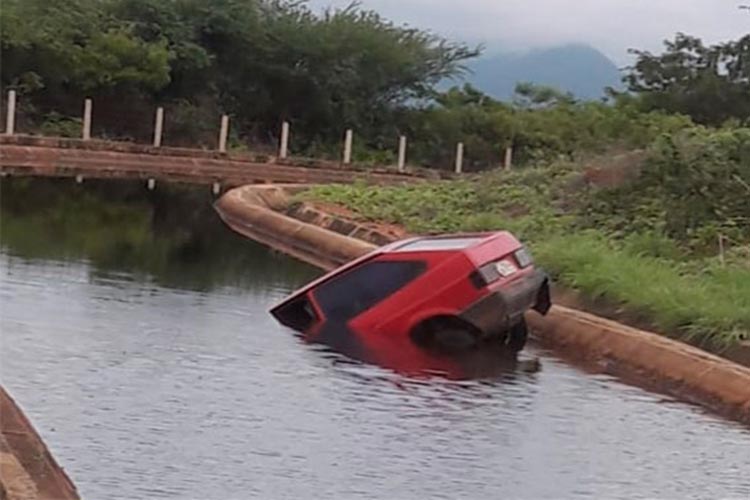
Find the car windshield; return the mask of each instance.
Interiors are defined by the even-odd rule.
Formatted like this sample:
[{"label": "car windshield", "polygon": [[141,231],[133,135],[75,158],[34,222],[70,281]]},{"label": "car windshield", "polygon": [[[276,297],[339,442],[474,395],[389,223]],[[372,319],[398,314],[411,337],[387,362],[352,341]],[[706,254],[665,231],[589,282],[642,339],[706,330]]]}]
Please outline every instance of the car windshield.
[{"label": "car windshield", "polygon": [[329,321],[346,321],[374,306],[412,281],[425,271],[426,263],[419,261],[370,261],[341,275],[321,285],[314,293],[315,298],[324,314]]}]

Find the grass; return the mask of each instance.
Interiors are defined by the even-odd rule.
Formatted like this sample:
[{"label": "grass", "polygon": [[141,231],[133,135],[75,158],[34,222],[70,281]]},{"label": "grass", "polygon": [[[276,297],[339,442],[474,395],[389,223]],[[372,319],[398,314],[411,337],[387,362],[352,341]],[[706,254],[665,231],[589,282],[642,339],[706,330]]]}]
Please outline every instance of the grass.
[{"label": "grass", "polygon": [[657,230],[644,230],[644,221],[632,221],[632,233],[620,227],[615,231],[600,225],[603,213],[590,214],[590,199],[598,194],[581,184],[582,171],[569,163],[542,167],[528,168],[514,172],[485,174],[470,180],[437,182],[410,186],[370,187],[363,184],[317,187],[303,194],[303,198],[345,205],[362,219],[399,224],[415,234],[502,229],[509,229],[529,245],[539,262],[561,283],[582,293],[586,298],[600,300],[617,306],[634,315],[645,318],[658,329],[682,338],[721,348],[750,337],[750,256],[739,245],[722,266],[717,257],[704,249],[699,252],[680,241],[666,237]]}]

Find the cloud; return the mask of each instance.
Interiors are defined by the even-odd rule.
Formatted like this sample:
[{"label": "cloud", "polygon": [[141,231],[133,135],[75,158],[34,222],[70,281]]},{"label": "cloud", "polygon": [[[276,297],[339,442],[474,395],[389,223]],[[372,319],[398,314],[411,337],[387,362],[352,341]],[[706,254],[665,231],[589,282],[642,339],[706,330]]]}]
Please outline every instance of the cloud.
[{"label": "cloud", "polygon": [[[522,50],[571,43],[587,43],[601,50],[617,62],[623,64],[629,60],[627,49],[634,48],[658,51],[664,39],[673,37],[675,33],[682,32],[701,37],[711,43],[737,38],[750,31],[750,11],[738,9],[743,0],[361,0],[362,8],[374,9],[395,22],[430,30],[448,37],[473,43],[484,43],[490,50]],[[350,4],[351,0],[311,0],[310,5],[315,8],[330,5],[341,7]]]}]

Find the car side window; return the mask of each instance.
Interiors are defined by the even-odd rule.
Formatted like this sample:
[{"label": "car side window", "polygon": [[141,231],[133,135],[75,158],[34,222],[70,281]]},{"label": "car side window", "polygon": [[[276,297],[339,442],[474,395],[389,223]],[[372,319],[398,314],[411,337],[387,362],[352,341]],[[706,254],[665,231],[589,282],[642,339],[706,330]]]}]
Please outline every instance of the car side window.
[{"label": "car side window", "polygon": [[315,298],[328,320],[339,321],[346,321],[371,308],[415,279],[426,270],[426,263],[419,261],[370,261],[320,286],[314,293]]}]

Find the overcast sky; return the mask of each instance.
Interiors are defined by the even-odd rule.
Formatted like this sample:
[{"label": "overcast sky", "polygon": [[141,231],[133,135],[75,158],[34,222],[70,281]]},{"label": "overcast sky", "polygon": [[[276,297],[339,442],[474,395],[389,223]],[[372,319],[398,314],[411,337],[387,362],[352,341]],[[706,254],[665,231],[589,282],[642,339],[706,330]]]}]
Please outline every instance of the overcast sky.
[{"label": "overcast sky", "polygon": [[[658,51],[664,38],[670,38],[679,31],[698,36],[707,41],[714,42],[735,39],[750,31],[750,11],[738,9],[739,4],[750,4],[750,0],[361,0],[362,7],[375,10],[397,23],[427,29],[451,38],[473,43],[485,43],[488,53],[497,50],[522,50],[576,42],[587,43],[601,50],[617,63],[623,65],[629,60],[627,48],[641,48]],[[310,5],[316,9],[325,6],[347,6],[352,0],[311,0]]]}]

